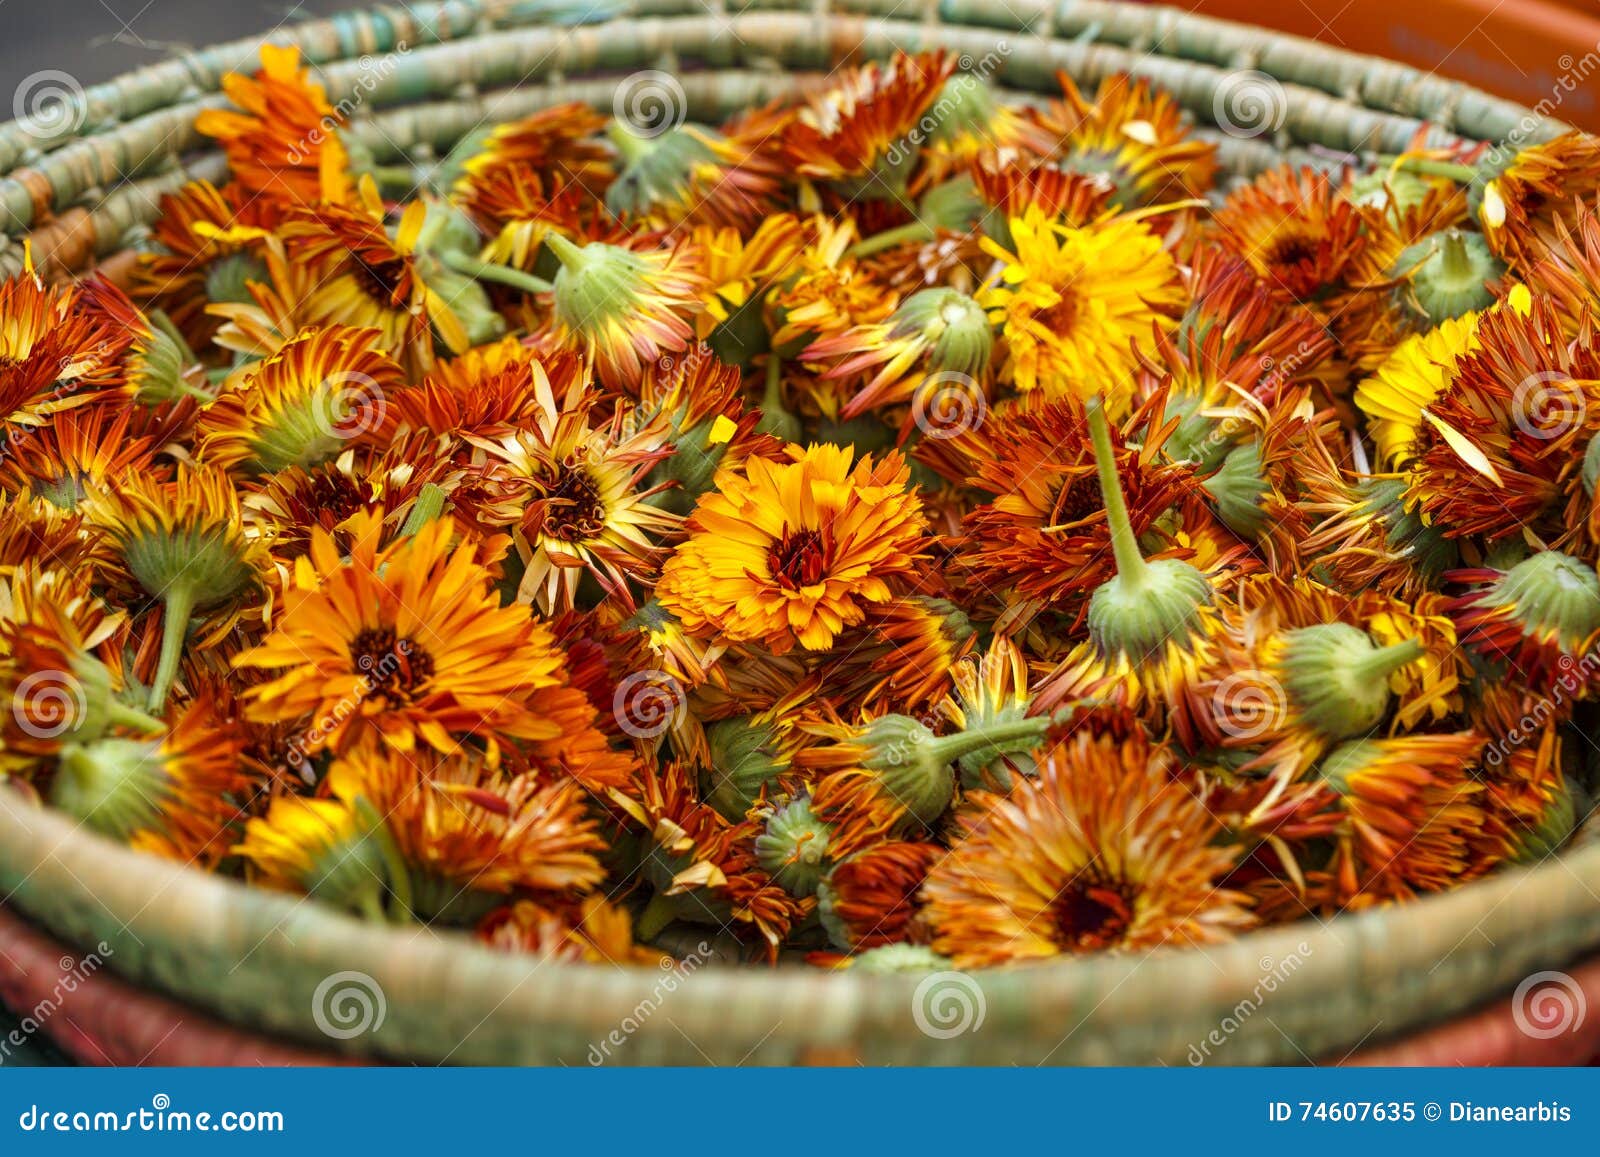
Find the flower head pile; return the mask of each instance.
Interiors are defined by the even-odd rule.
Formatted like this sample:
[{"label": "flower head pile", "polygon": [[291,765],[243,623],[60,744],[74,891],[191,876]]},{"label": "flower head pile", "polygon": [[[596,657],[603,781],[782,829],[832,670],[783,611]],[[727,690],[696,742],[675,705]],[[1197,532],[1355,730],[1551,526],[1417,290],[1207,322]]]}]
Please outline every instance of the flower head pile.
[{"label": "flower head pile", "polygon": [[375,166],[293,50],[272,48],[198,124],[229,159],[231,180],[172,193],[132,274],[51,284],[30,266],[0,294],[0,775],[109,839],[372,920],[462,929],[498,951],[654,967],[685,925],[744,958],[874,970],[998,966],[1070,955],[1212,944],[1262,925],[1401,901],[1557,852],[1589,810],[1588,742],[1600,697],[1600,174],[1592,141],[1570,135],[1493,161],[1471,149],[1219,180],[1217,158],[1165,94],[1123,76],[1030,109],[1009,108],[944,54],[898,55],[725,123],[640,126],[562,105],[473,137],[437,166]]}]

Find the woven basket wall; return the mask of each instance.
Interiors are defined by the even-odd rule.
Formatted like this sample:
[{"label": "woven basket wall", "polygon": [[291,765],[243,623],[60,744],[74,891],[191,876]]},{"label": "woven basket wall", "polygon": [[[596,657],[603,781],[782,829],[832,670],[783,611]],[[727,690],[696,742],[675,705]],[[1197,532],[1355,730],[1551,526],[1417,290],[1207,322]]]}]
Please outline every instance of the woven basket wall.
[{"label": "woven basket wall", "polygon": [[[83,832],[11,791],[0,788],[0,895],[30,922],[80,949],[106,943],[106,965],[122,976],[241,1025],[355,1055],[453,1063],[587,1063],[595,1044],[631,1024],[609,1059],[625,1063],[1184,1063],[1213,1032],[1231,1024],[1210,1058],[1227,1063],[1296,1063],[1412,1032],[1507,992],[1532,972],[1560,967],[1600,947],[1600,843],[1581,840],[1556,859],[1404,907],[1265,931],[1216,949],[1068,960],[1050,965],[943,978],[975,1014],[954,1034],[921,978],[706,966],[662,995],[663,972],[547,964],[485,951],[457,933],[372,927],[302,902],[135,854]],[[678,74],[693,118],[705,121],[797,90],[846,61],[938,46],[995,66],[989,77],[1010,100],[1055,94],[1058,69],[1087,84],[1124,70],[1171,90],[1218,148],[1226,171],[1245,176],[1286,159],[1328,165],[1350,154],[1402,152],[1424,128],[1432,139],[1543,141],[1566,127],[1464,86],[1390,63],[1161,8],[1096,0],[952,0],[914,5],[898,0],[765,0],[724,6],[699,0],[638,0],[592,11],[577,3],[452,0],[353,13],[275,33],[320,67],[332,101],[353,107],[350,130],[381,162],[428,161],[473,129],[571,99],[610,109],[617,86],[639,69]],[[24,237],[47,273],[63,277],[103,262],[113,271],[143,242],[161,193],[225,170],[191,126],[200,110],[221,106],[220,77],[256,68],[257,40],[197,52],[92,89],[60,135],[40,140],[36,126],[0,126],[0,277],[20,271]],[[324,1032],[326,980],[337,973],[362,973],[383,996],[382,1022],[350,1037]],[[1235,106],[1244,73],[1275,78],[1282,96],[1266,117]],[[1261,1016],[1237,1015],[1292,960]]]}]

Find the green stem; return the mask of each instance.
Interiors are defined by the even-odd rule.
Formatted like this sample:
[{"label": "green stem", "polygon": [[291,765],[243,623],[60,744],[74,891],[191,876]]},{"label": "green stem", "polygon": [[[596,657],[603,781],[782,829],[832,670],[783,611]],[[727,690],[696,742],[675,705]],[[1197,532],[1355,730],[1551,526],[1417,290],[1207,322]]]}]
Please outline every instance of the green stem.
[{"label": "green stem", "polygon": [[426,177],[416,165],[374,165],[367,170],[379,185],[390,188],[403,187],[409,192],[417,189],[426,183]]},{"label": "green stem", "polygon": [[418,494],[406,519],[399,532],[399,538],[406,538],[415,534],[424,526],[442,513],[445,501],[445,491],[435,483],[427,483]]},{"label": "green stem", "polygon": [[1418,659],[1425,653],[1422,645],[1417,639],[1409,639],[1379,648],[1351,664],[1351,671],[1359,677],[1375,681],[1387,679],[1389,675],[1401,667]]},{"label": "green stem", "polygon": [[1451,229],[1446,232],[1440,251],[1441,260],[1440,269],[1444,279],[1453,285],[1467,282],[1473,278],[1473,267],[1464,236],[1459,230]]},{"label": "green stem", "polygon": [[543,294],[551,291],[553,287],[550,282],[519,270],[481,260],[462,253],[447,250],[437,255],[448,268],[477,280],[495,282],[533,294]]},{"label": "green stem", "polygon": [[607,135],[625,162],[631,164],[648,155],[653,147],[648,140],[629,131],[621,117],[610,121],[607,127]]},{"label": "green stem", "polygon": [[550,230],[545,233],[544,243],[564,268],[577,270],[582,268],[586,263],[584,248],[577,245],[556,230]]},{"label": "green stem", "polygon": [[196,601],[195,591],[187,584],[177,584],[168,588],[163,595],[163,639],[156,673],[150,691],[149,710],[158,714],[163,709],[166,697],[178,669],[189,624]]},{"label": "green stem", "polygon": [[1096,395],[1087,404],[1087,420],[1118,573],[1125,586],[1139,583],[1148,573],[1148,565],[1139,548],[1117,472],[1115,454],[1102,399]]},{"label": "green stem", "polygon": [[862,240],[846,250],[845,256],[853,258],[866,257],[902,244],[934,240],[935,234],[933,227],[921,221],[915,221],[905,225],[884,231]]},{"label": "green stem", "polygon": [[1460,163],[1448,162],[1415,157],[1379,156],[1378,167],[1396,169],[1424,176],[1433,176],[1446,178],[1468,185],[1478,178],[1480,172],[1473,166]]},{"label": "green stem", "polygon": [[967,755],[989,750],[997,750],[1018,740],[1034,740],[1042,737],[1049,727],[1049,719],[1041,716],[994,724],[974,730],[964,730],[930,740],[929,746],[937,758],[946,763],[953,762]]},{"label": "green stem", "polygon": [[163,720],[113,699],[108,708],[108,716],[112,724],[145,732],[162,730],[166,727]]},{"label": "green stem", "polygon": [[647,943],[660,933],[676,917],[676,908],[670,897],[656,893],[635,921],[634,935],[636,940]]}]

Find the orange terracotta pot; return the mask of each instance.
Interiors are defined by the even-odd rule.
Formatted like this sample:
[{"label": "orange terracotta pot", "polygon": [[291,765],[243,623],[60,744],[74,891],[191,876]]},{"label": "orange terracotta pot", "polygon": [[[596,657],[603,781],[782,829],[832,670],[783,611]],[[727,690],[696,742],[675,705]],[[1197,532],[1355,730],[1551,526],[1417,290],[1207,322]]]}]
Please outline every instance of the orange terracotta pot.
[{"label": "orange terracotta pot", "polygon": [[1409,0],[1354,0],[1345,6],[1265,5],[1259,0],[1181,0],[1183,8],[1320,40],[1347,49],[1400,61],[1478,86],[1581,128],[1600,132],[1600,7],[1592,0]]}]

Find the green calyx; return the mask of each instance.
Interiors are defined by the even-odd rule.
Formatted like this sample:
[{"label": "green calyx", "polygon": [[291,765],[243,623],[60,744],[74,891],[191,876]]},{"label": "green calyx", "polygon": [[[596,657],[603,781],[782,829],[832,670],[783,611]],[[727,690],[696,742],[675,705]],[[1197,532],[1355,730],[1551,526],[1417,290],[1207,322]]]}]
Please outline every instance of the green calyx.
[{"label": "green calyx", "polygon": [[569,329],[581,333],[602,327],[606,322],[627,317],[638,298],[637,287],[648,271],[647,263],[636,254],[617,246],[596,242],[580,247],[557,232],[550,231],[544,242],[562,265],[553,281],[555,317]]},{"label": "green calyx", "polygon": [[1280,666],[1284,692],[1313,731],[1327,739],[1341,739],[1365,734],[1377,727],[1388,710],[1391,694],[1388,679],[1393,672],[1424,655],[1422,645],[1414,639],[1380,647],[1365,631],[1345,623],[1330,623],[1285,631]]},{"label": "green calyx", "polygon": [[[128,361],[128,373],[135,397],[143,405],[154,406],[175,401],[198,392],[184,378],[184,368],[193,361],[180,341],[158,327],[154,329],[136,345]],[[201,396],[208,402],[211,398],[200,391]]]},{"label": "green calyx", "polygon": [[1443,572],[1455,566],[1459,560],[1459,552],[1454,540],[1446,536],[1442,525],[1425,523],[1419,511],[1406,509],[1405,498],[1407,483],[1402,479],[1365,479],[1358,485],[1363,497],[1359,512],[1380,517],[1386,528],[1386,543],[1392,549],[1408,556],[1419,577],[1431,586],[1435,584]]},{"label": "green calyx", "polygon": [[89,744],[71,744],[62,750],[50,794],[52,804],[100,833],[127,842],[140,831],[160,829],[162,821],[162,805],[170,790],[160,739],[140,740],[116,737],[99,739]]},{"label": "green calyx", "polygon": [[608,135],[616,146],[624,162],[621,172],[607,188],[605,198],[607,208],[618,217],[630,219],[646,216],[658,208],[681,202],[690,195],[691,181],[697,166],[716,165],[718,158],[712,146],[719,138],[711,130],[687,123],[649,138],[632,133],[622,119],[614,119],[608,127]]},{"label": "green calyx", "polygon": [[1557,852],[1566,842],[1577,828],[1579,820],[1579,808],[1573,787],[1563,776],[1556,794],[1547,803],[1536,821],[1518,831],[1509,858],[1513,863],[1530,864],[1541,862]]},{"label": "green calyx", "polygon": [[855,957],[850,971],[865,974],[880,975],[929,973],[949,970],[952,965],[951,960],[927,946],[901,942],[872,948]]},{"label": "green calyx", "polygon": [[1482,235],[1451,229],[1415,242],[1401,253],[1391,271],[1392,276],[1409,275],[1410,301],[1419,308],[1425,320],[1432,324],[1490,307],[1495,298],[1485,285],[1503,275],[1506,267],[1493,253]]},{"label": "green calyx", "polygon": [[871,721],[856,741],[867,750],[860,765],[877,772],[888,794],[906,805],[908,815],[929,826],[948,808],[954,793],[954,774],[950,765],[965,758],[975,760],[980,768],[1011,752],[1030,752],[1042,742],[1051,724],[1047,717],[1027,717],[986,722],[972,721],[963,729],[940,737],[918,719],[893,713]]},{"label": "green calyx", "polygon": [[1528,557],[1503,574],[1482,596],[1483,605],[1508,607],[1525,636],[1554,640],[1563,651],[1576,652],[1600,627],[1600,580],[1594,568],[1569,555],[1555,551],[1542,551]]},{"label": "green calyx", "polygon": [[1351,793],[1351,778],[1374,763],[1381,751],[1377,743],[1371,740],[1356,740],[1341,744],[1328,753],[1318,765],[1317,774],[1335,791],[1343,797]]},{"label": "green calyx", "polygon": [[990,130],[998,111],[998,103],[990,86],[981,77],[968,73],[956,73],[947,80],[932,106],[938,122],[929,139],[936,143],[949,144],[971,136],[986,140],[992,135]]},{"label": "green calyx", "polygon": [[1260,445],[1252,442],[1238,446],[1228,453],[1219,469],[1201,484],[1215,502],[1218,515],[1231,531],[1246,539],[1255,539],[1266,526],[1266,513],[1262,506],[1262,499],[1270,488],[1261,471]]},{"label": "green calyx", "polygon": [[765,830],[753,842],[756,859],[776,882],[794,897],[812,896],[831,865],[827,855],[831,828],[813,813],[809,798],[802,797],[775,811],[768,819]]},{"label": "green calyx", "polygon": [[777,726],[756,716],[744,716],[717,722],[706,729],[706,736],[710,751],[711,767],[702,769],[700,778],[703,797],[722,817],[736,822],[742,819],[760,796],[763,788],[772,784],[789,766],[789,760],[779,751]]},{"label": "green calyx", "polygon": [[994,340],[993,329],[985,312],[972,297],[955,289],[941,288],[918,291],[902,303],[891,319],[893,333],[897,336],[919,334],[930,343],[926,364],[930,369],[958,374],[974,379],[985,373],[990,363]]},{"label": "green calyx", "polygon": [[250,293],[250,283],[254,281],[265,285],[269,277],[266,262],[248,253],[231,253],[224,257],[219,257],[206,268],[206,300],[216,304],[249,305],[256,300]]},{"label": "green calyx", "polygon": [[1356,178],[1348,186],[1348,196],[1353,203],[1383,209],[1397,225],[1407,211],[1422,204],[1431,189],[1428,182],[1416,174],[1402,170],[1381,170]]},{"label": "green calyx", "polygon": [[1590,440],[1584,455],[1581,474],[1582,483],[1586,494],[1591,498],[1595,496],[1597,482],[1600,478],[1600,437],[1595,437]]}]

